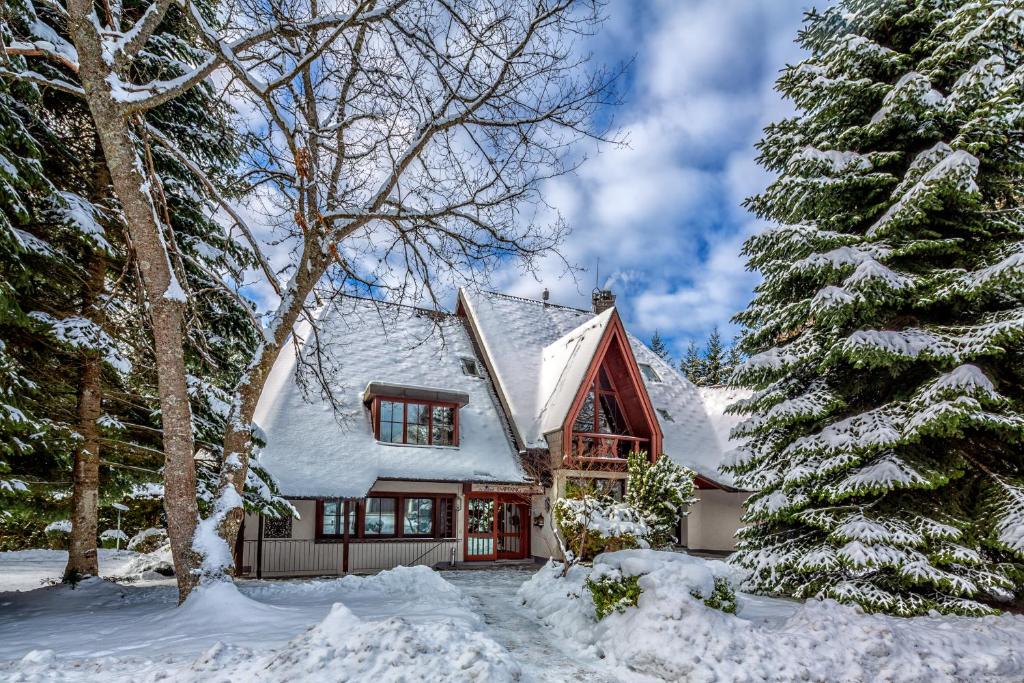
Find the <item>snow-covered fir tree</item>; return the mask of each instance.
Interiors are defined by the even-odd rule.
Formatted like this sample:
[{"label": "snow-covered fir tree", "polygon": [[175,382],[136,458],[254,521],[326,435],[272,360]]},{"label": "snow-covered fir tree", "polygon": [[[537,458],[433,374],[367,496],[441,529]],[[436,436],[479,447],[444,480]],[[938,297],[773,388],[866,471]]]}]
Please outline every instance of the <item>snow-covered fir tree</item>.
[{"label": "snow-covered fir tree", "polygon": [[704,361],[699,352],[696,342],[692,340],[688,343],[686,352],[680,363],[680,371],[693,383],[697,385],[702,385],[705,381],[705,376]]},{"label": "snow-covered fir tree", "polygon": [[1024,252],[1024,8],[1015,0],[846,0],[823,13],[809,12],[799,41],[811,57],[785,70],[776,85],[797,107],[799,113],[769,126],[759,146],[761,164],[778,176],[764,193],[748,200],[750,210],[777,225],[745,243],[749,264],[765,276],[750,306],[736,318],[749,329],[742,349],[751,354],[734,379],[757,392],[740,406],[749,416],[735,432],[750,439],[737,453],[734,468],[741,484],[757,491],[748,502],[736,563],[750,570],[749,588],[801,597],[819,595],[905,616],[929,611],[982,615],[1020,590],[1024,553]]},{"label": "snow-covered fir tree", "polygon": [[709,336],[705,351],[703,364],[705,385],[719,385],[725,382],[726,368],[725,350],[722,343],[721,336],[716,326]]},{"label": "snow-covered fir tree", "polygon": [[667,362],[672,363],[671,355],[664,341],[659,332],[656,329],[651,338],[649,347],[654,353]]}]

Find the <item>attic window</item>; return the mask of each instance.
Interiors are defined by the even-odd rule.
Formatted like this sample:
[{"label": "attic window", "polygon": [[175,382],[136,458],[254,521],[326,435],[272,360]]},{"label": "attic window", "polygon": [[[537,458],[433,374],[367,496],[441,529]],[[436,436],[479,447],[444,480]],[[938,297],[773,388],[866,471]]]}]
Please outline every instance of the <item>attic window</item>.
[{"label": "attic window", "polygon": [[648,381],[658,383],[662,381],[660,376],[650,364],[640,363],[639,367],[644,377]]},{"label": "attic window", "polygon": [[665,409],[661,408],[656,408],[658,413],[665,421],[670,422],[674,422],[674,419],[670,413]]},{"label": "attic window", "polygon": [[468,357],[460,357],[463,373],[466,375],[476,377],[483,377],[482,369],[476,359]]},{"label": "attic window", "polygon": [[458,446],[458,405],[449,403],[420,401],[387,397],[380,397],[375,400],[373,408],[375,433],[376,438],[381,442],[400,444],[445,446]]}]

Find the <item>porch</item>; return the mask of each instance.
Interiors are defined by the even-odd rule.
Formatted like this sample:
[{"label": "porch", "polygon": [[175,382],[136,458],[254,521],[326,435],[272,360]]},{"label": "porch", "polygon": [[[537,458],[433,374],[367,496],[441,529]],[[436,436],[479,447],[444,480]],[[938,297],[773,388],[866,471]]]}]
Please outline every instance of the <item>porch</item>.
[{"label": "porch", "polygon": [[309,539],[258,539],[244,540],[239,575],[251,578],[282,578],[310,576],[340,576],[350,574],[370,574],[400,566],[427,566],[435,568],[452,568],[459,562],[463,540],[459,538],[433,539],[385,539],[326,542]]}]

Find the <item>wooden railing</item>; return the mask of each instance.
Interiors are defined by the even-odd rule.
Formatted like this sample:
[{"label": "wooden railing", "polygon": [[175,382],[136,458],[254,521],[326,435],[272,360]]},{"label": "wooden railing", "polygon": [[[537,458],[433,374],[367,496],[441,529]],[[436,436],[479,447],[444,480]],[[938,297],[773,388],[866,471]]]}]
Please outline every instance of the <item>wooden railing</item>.
[{"label": "wooden railing", "polygon": [[630,453],[644,450],[649,439],[624,435],[599,433],[573,432],[571,441],[572,447],[570,453],[565,454],[563,461],[565,465],[570,466],[582,463],[620,463],[624,465],[626,458]]},{"label": "wooden railing", "polygon": [[337,576],[349,573],[366,574],[402,566],[450,566],[457,560],[461,542],[459,538],[436,539],[384,539],[353,541],[349,543],[347,566],[344,558],[345,546],[343,542],[323,542],[310,539],[269,539],[244,541],[242,564],[242,575],[263,578],[306,576]]}]

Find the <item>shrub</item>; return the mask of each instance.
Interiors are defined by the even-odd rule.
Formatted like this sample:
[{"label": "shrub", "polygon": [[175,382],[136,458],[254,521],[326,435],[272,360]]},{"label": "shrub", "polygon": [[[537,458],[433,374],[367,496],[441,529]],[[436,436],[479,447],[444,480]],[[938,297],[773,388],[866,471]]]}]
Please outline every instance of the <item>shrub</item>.
[{"label": "shrub", "polygon": [[601,553],[647,546],[645,539],[649,530],[637,512],[629,505],[602,498],[585,495],[579,498],[564,498],[557,501],[554,508],[554,522],[568,549],[573,555],[575,560],[589,561]]},{"label": "shrub", "polygon": [[595,605],[596,616],[600,620],[614,611],[623,612],[628,607],[633,607],[637,605],[641,590],[639,584],[639,577],[635,576],[624,577],[620,575],[616,577],[610,576],[603,576],[597,579],[588,578],[585,585],[592,595]]},{"label": "shrub", "polygon": [[160,528],[148,528],[135,535],[128,543],[127,549],[142,553],[151,553],[159,548],[167,542],[167,534],[165,530]]},{"label": "shrub", "polygon": [[691,595],[697,599],[701,599],[706,606],[731,614],[735,614],[737,610],[736,596],[734,591],[728,580],[720,576],[714,577],[714,587],[711,595],[707,597],[704,596],[697,591],[691,591]]},{"label": "shrub", "polygon": [[685,508],[694,503],[694,472],[679,465],[663,455],[652,464],[645,452],[631,453],[628,458],[628,484],[625,502],[639,512],[649,529],[646,539],[652,547],[659,548],[671,545],[676,541],[676,533],[680,519],[686,513]]},{"label": "shrub", "polygon": [[68,550],[71,530],[71,520],[63,519],[51,523],[45,527],[44,532],[47,542],[49,548],[56,550]]},{"label": "shrub", "polygon": [[116,548],[118,544],[118,540],[120,540],[120,545],[126,546],[129,540],[127,535],[124,531],[115,529],[107,529],[100,534],[99,539],[101,547],[109,549]]}]

